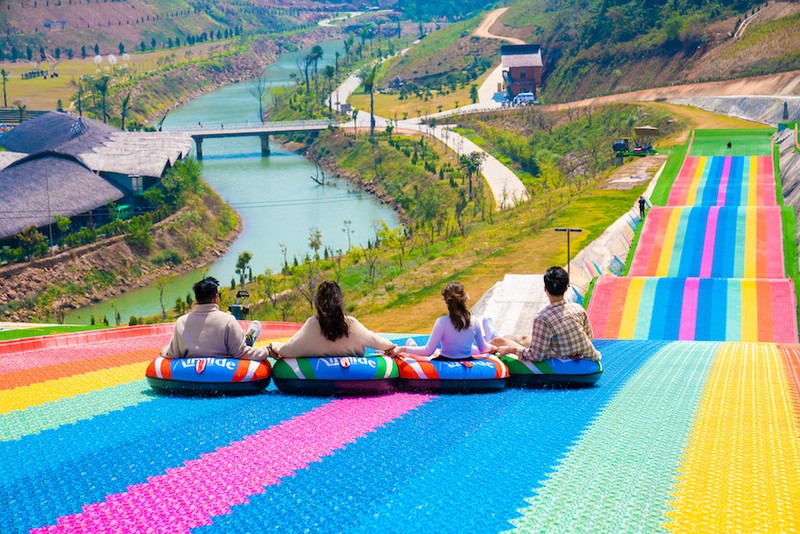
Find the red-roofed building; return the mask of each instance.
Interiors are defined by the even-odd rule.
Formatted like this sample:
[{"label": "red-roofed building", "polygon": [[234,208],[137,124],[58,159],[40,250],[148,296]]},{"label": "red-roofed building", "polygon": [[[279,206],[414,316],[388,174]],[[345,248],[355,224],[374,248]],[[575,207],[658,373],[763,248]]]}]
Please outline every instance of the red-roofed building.
[{"label": "red-roofed building", "polygon": [[507,45],[501,46],[501,60],[503,68],[503,76],[508,98],[512,99],[521,93],[531,93],[538,99],[537,90],[540,85],[544,68],[542,60],[541,46],[537,44],[526,44],[524,45]]}]

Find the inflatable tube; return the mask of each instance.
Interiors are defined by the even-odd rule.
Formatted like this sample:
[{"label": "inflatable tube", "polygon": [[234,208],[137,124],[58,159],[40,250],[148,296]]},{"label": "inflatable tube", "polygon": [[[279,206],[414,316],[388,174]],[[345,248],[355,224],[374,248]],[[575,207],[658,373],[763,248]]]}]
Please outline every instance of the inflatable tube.
[{"label": "inflatable tube", "polygon": [[399,386],[404,389],[415,391],[442,392],[471,392],[500,390],[504,388],[509,374],[508,368],[498,357],[492,356],[476,358],[460,361],[435,359],[428,361],[420,361],[408,356],[400,355],[397,360],[400,376]]},{"label": "inflatable tube", "polygon": [[398,369],[392,358],[380,354],[360,357],[320,357],[279,359],[274,363],[273,371],[275,384],[281,392],[305,395],[357,395],[380,394],[391,391],[398,376]]},{"label": "inflatable tube", "polygon": [[508,381],[509,387],[588,387],[593,385],[600,379],[603,370],[601,362],[584,359],[560,359],[554,358],[536,362],[522,361],[511,355],[501,357],[502,361],[508,366],[511,374]]},{"label": "inflatable tube", "polygon": [[271,377],[271,367],[268,361],[258,361],[241,359],[210,357],[177,358],[173,359],[159,357],[149,364],[146,373],[147,382],[156,391],[169,394],[217,395],[222,394],[248,394],[260,392],[269,385]]}]

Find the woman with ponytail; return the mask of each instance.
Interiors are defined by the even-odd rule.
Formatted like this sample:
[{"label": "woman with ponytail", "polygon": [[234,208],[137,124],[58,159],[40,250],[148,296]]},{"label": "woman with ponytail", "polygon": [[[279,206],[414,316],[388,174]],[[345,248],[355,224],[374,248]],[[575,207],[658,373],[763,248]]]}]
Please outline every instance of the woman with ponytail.
[{"label": "woman with ponytail", "polygon": [[453,360],[464,360],[469,359],[474,355],[493,352],[497,349],[485,341],[480,327],[472,317],[467,305],[469,297],[461,283],[453,282],[447,284],[441,293],[448,308],[448,314],[437,319],[427,343],[423,347],[410,344],[397,348],[397,352],[418,357],[428,357],[434,354],[437,347],[441,347],[439,358]]},{"label": "woman with ponytail", "polygon": [[369,330],[354,317],[345,315],[341,288],[335,281],[324,281],[318,286],[315,301],[317,313],[308,319],[300,330],[285,343],[274,342],[269,345],[270,354],[277,358],[290,358],[332,356],[363,356],[367,346],[391,353],[397,347],[393,343]]}]

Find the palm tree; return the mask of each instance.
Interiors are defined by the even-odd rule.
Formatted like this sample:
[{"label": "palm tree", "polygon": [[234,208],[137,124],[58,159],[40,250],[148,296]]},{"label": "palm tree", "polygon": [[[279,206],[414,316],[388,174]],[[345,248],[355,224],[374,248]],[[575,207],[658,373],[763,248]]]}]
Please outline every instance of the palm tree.
[{"label": "palm tree", "polygon": [[374,137],[375,120],[374,113],[374,85],[379,65],[377,62],[371,67],[366,67],[360,71],[359,77],[360,76],[366,92],[369,92],[370,98],[370,138],[373,139]]},{"label": "palm tree", "polygon": [[485,153],[481,152],[472,152],[468,154],[462,154],[459,159],[459,166],[462,171],[467,177],[469,182],[468,195],[469,200],[472,200],[473,196],[473,191],[472,180],[473,176],[479,176],[481,170],[482,162],[485,157]]},{"label": "palm tree", "polygon": [[332,65],[327,65],[323,70],[323,74],[327,81],[327,90],[329,94],[329,109],[333,112],[332,102],[332,98],[333,94],[332,91],[332,87],[333,79],[335,75],[335,69]]},{"label": "palm tree", "polygon": [[76,93],[73,99],[77,107],[79,113],[79,117],[82,117],[82,107],[83,91],[84,87],[81,79],[76,80],[74,76],[70,82],[71,86],[76,89]]},{"label": "palm tree", "polygon": [[95,86],[101,97],[101,106],[103,122],[106,123],[108,118],[106,101],[106,97],[108,92],[109,86],[109,76],[105,75],[95,81]]},{"label": "palm tree", "polygon": [[13,102],[13,105],[17,108],[19,115],[19,123],[21,124],[23,121],[23,116],[25,111],[27,107],[27,105],[18,100]]},{"label": "palm tree", "polygon": [[2,76],[3,92],[3,107],[8,107],[7,102],[7,91],[6,86],[8,77],[8,73],[5,69],[1,69],[3,70],[0,70],[0,75]]},{"label": "palm tree", "polygon": [[313,63],[314,67],[315,89],[316,93],[318,89],[318,63],[320,59],[322,59],[324,52],[320,45],[315,45],[311,50],[309,57]]},{"label": "palm tree", "polygon": [[121,106],[121,129],[124,130],[125,128],[125,120],[131,95],[129,91],[122,101]]}]

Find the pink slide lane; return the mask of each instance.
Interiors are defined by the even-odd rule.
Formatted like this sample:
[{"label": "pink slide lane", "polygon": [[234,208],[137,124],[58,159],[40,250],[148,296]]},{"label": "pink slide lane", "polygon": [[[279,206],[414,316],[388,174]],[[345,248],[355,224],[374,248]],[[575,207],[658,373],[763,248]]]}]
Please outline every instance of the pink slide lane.
[{"label": "pink slide lane", "polygon": [[187,462],[181,467],[168,470],[166,474],[149,478],[147,483],[129,487],[127,492],[107,496],[106,502],[84,505],[82,513],[59,518],[57,525],[36,529],[31,532],[93,532],[97,531],[165,533],[189,532],[191,528],[211,524],[212,517],[230,513],[230,506],[248,502],[247,496],[265,492],[263,487],[279,483],[282,477],[286,477],[383,425],[426,403],[435,396],[398,393],[379,397],[336,400],[294,418]]},{"label": "pink slide lane", "polygon": [[712,268],[716,233],[719,211],[719,207],[711,207],[709,211],[701,264],[700,273],[700,278],[706,278],[711,277]]},{"label": "pink slide lane", "polygon": [[731,157],[724,157],[723,169],[718,190],[717,206],[724,206],[727,194],[727,187],[730,173],[731,163],[732,161]]},{"label": "pink slide lane", "polygon": [[699,278],[688,278],[685,282],[682,309],[680,320],[679,340],[695,340],[695,335],[699,286]]}]

